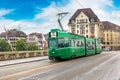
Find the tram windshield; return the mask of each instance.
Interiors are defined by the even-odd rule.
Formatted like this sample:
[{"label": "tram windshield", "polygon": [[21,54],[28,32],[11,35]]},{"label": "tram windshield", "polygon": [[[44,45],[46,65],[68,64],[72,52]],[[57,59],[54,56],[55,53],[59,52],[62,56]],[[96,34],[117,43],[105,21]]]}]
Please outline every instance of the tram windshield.
[{"label": "tram windshield", "polygon": [[57,48],[57,39],[49,39],[49,48],[52,49]]}]

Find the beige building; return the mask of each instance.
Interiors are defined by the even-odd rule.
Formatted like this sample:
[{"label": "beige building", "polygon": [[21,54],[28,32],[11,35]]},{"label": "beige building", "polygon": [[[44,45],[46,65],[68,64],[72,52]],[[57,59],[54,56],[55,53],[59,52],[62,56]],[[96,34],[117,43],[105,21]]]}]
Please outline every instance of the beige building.
[{"label": "beige building", "polygon": [[6,31],[8,32],[3,32],[0,34],[0,38],[7,39],[10,43],[12,46],[13,50],[15,50],[15,48],[17,40],[22,39],[25,41],[26,41],[26,39],[27,35],[22,31],[16,30],[17,29],[12,29],[10,30]]},{"label": "beige building", "polygon": [[120,26],[117,25],[107,21],[103,21],[102,23],[103,29],[103,35],[104,33],[103,38],[103,48],[109,50],[116,50],[120,49]]},{"label": "beige building", "polygon": [[82,9],[78,9],[73,15],[70,19],[68,24],[69,26],[69,32],[72,33],[85,36],[86,37],[94,38],[101,39],[102,37],[102,30],[101,23],[99,19],[95,13],[89,8],[86,8]]},{"label": "beige building", "polygon": [[44,49],[46,40],[45,39],[44,35],[41,33],[32,33],[27,36],[27,41],[26,39],[27,44],[34,43],[35,43],[39,50],[40,49]]}]

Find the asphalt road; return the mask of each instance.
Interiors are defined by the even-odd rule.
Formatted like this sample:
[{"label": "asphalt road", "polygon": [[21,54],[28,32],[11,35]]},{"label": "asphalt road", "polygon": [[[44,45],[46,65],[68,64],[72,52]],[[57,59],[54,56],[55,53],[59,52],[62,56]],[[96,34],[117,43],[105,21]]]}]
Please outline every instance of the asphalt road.
[{"label": "asphalt road", "polygon": [[100,54],[92,56],[84,57],[71,60],[64,61],[60,62],[55,62],[47,60],[32,62],[20,64],[12,65],[4,67],[0,67],[0,80],[120,80],[120,51],[114,51],[110,52],[104,52]]}]

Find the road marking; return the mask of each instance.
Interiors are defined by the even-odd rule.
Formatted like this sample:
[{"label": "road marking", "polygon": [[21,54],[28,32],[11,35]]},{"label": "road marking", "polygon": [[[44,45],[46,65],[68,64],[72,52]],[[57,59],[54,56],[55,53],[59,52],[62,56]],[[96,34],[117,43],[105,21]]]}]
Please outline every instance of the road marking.
[{"label": "road marking", "polygon": [[108,60],[107,60],[104,62],[93,68],[91,70],[84,74],[87,75],[88,75],[95,71],[99,69],[106,64],[114,59],[120,55],[119,53],[118,55],[117,55],[113,57]]}]

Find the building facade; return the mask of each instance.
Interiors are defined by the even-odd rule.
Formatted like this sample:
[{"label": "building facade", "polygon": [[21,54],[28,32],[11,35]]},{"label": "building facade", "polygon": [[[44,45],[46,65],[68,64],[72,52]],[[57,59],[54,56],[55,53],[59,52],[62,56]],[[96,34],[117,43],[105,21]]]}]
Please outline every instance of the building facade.
[{"label": "building facade", "polygon": [[0,38],[5,39],[8,41],[9,41],[9,42],[11,45],[13,49],[14,51],[15,49],[15,48],[17,40],[22,39],[25,41],[26,41],[26,39],[27,35],[22,31],[16,30],[17,29],[13,29],[9,30],[7,32],[3,32],[0,34]]},{"label": "building facade", "polygon": [[103,40],[102,38],[103,42],[103,49],[113,50],[117,50],[120,49],[120,26],[117,25],[107,21],[103,21],[102,23],[103,27]]},{"label": "building facade", "polygon": [[38,45],[38,49],[44,49],[46,40],[45,39],[43,34],[41,33],[32,33],[28,35],[27,40],[27,42],[26,40],[27,44],[31,43],[35,43],[36,45],[37,47]]},{"label": "building facade", "polygon": [[101,33],[102,35],[102,30],[101,23],[99,19],[93,11],[89,8],[84,8],[86,9],[78,9],[69,20],[68,27],[69,25],[69,32],[72,33],[85,36],[85,37],[94,38],[101,39],[102,37]]}]

